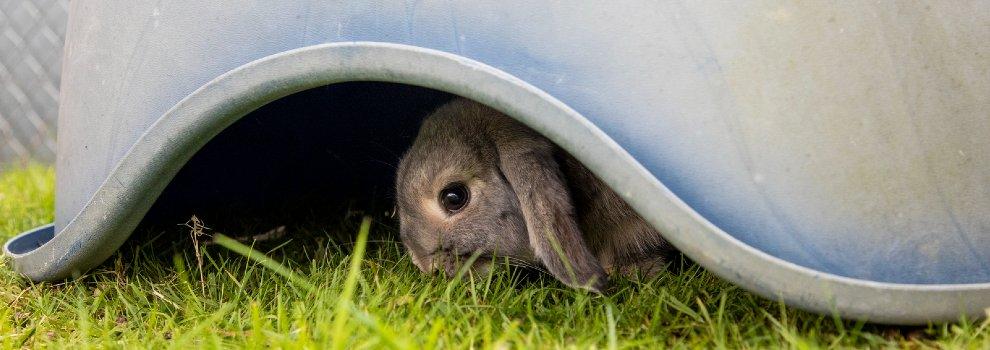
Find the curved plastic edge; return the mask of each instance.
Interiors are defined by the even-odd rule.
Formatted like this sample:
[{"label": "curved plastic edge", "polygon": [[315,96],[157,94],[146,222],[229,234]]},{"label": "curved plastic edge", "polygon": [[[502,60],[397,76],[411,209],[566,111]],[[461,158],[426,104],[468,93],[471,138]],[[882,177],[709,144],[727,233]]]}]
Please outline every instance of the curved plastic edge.
[{"label": "curved plastic edge", "polygon": [[15,258],[33,251],[40,247],[52,239],[55,235],[55,230],[54,223],[50,223],[30,230],[17,235],[6,242],[3,247],[5,254]]},{"label": "curved plastic edge", "polygon": [[32,251],[12,252],[10,243],[4,248],[17,270],[33,280],[59,280],[87,270],[104,261],[126,240],[153,202],[186,161],[215,135],[248,113],[269,102],[306,89],[347,81],[382,81],[420,86],[454,93],[488,105],[522,121],[566,149],[619,193],[675,246],[705,268],[730,281],[770,299],[815,312],[890,324],[918,324],[984,317],[984,309],[990,306],[990,284],[930,285],[882,283],[842,277],[805,268],[764,253],[737,240],[696,213],[615,142],[577,112],[537,88],[495,68],[450,53],[399,44],[367,42],[353,42],[316,45],[284,52],[248,63],[209,82],[176,104],[149,128],[123,158],[77,216],[51,240]]}]

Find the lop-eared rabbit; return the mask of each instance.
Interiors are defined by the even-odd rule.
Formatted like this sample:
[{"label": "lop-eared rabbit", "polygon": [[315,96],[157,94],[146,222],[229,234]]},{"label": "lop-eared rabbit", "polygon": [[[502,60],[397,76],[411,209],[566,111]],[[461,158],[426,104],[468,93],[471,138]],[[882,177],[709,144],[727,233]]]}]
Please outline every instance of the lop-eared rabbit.
[{"label": "lop-eared rabbit", "polygon": [[662,270],[672,250],[662,237],[605,184],[571,156],[539,134],[513,119],[487,106],[459,97],[443,105],[425,119],[413,145],[400,161],[396,182],[400,235],[416,266],[424,272],[443,270],[451,275],[473,256],[471,271],[486,271],[493,262],[506,261],[512,264],[541,268],[569,286],[599,291],[607,284],[609,274],[639,272],[651,274]]}]

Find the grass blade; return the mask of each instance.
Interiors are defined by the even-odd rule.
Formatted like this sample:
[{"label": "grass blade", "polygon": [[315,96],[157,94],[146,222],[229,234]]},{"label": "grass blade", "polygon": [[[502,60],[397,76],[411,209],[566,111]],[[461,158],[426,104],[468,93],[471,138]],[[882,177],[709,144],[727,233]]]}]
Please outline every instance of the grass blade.
[{"label": "grass blade", "polygon": [[362,221],[349,265],[348,273],[345,280],[344,285],[335,310],[333,329],[334,349],[342,349],[344,345],[344,340],[347,336],[346,325],[353,297],[360,274],[361,262],[363,258],[368,236],[370,231],[371,217],[365,216]]},{"label": "grass blade", "polygon": [[316,287],[308,279],[294,272],[290,269],[260,252],[239,242],[236,240],[219,233],[214,235],[214,242],[219,245],[260,264],[266,268],[284,277],[293,283],[309,292],[315,291]]}]

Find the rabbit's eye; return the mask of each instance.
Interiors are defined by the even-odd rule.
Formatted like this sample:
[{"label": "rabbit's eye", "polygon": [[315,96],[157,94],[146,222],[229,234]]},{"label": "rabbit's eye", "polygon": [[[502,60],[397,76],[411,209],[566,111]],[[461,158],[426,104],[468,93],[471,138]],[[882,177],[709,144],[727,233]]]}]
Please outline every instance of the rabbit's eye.
[{"label": "rabbit's eye", "polygon": [[470,194],[469,191],[465,185],[461,183],[452,183],[446,187],[440,192],[439,201],[443,208],[450,213],[455,213],[462,209],[468,203]]}]

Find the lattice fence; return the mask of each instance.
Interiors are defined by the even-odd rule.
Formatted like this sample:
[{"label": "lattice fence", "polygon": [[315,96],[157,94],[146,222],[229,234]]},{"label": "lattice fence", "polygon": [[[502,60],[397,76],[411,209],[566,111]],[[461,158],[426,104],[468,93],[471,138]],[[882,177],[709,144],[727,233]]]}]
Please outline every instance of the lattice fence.
[{"label": "lattice fence", "polygon": [[0,0],[0,163],[33,159],[49,163],[54,159],[55,141],[55,125],[58,107],[58,90],[60,77],[62,49],[65,36],[68,0]]}]

